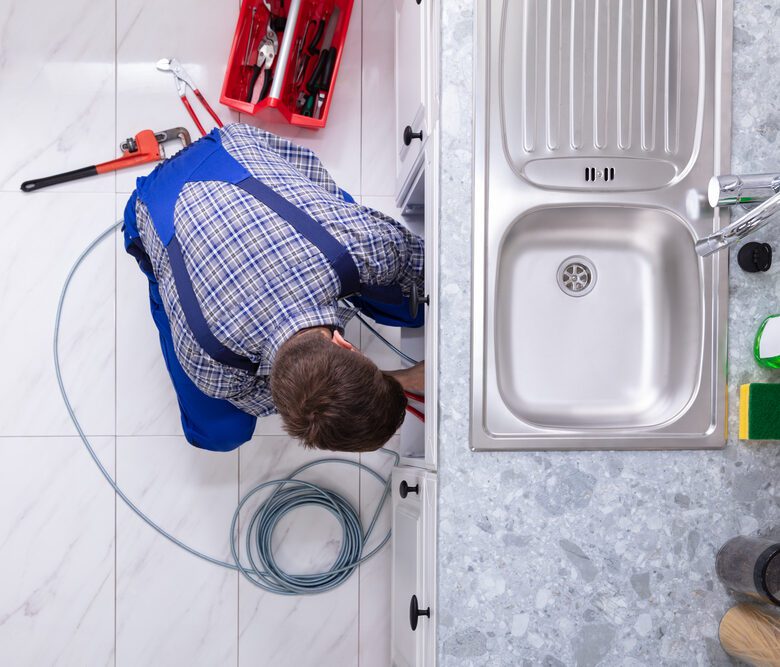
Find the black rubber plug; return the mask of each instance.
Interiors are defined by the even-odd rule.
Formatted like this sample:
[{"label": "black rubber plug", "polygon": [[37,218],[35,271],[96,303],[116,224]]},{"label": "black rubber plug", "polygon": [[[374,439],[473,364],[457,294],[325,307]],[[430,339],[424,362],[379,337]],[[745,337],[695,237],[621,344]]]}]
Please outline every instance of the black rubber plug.
[{"label": "black rubber plug", "polygon": [[766,271],[770,268],[772,261],[772,249],[770,245],[766,243],[749,242],[740,248],[737,259],[739,265],[744,271],[752,273]]}]

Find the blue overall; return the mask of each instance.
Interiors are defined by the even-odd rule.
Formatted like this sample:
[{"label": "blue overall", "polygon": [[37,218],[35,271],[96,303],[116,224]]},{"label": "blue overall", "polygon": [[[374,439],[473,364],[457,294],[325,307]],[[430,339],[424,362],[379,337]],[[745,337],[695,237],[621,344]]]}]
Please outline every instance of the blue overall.
[{"label": "blue overall", "polygon": [[[216,451],[230,451],[250,439],[256,424],[256,417],[242,411],[227,400],[214,398],[203,393],[184,371],[175,354],[171,329],[151,262],[142,244],[136,221],[136,204],[139,199],[147,208],[158,236],[166,250],[184,317],[197,342],[207,354],[218,362],[255,374],[258,364],[226,347],[213,335],[197,300],[175,231],[173,208],[185,183],[201,181],[220,181],[233,184],[256,198],[276,213],[323,253],[338,276],[341,284],[340,297],[349,299],[355,306],[379,323],[395,326],[418,327],[423,324],[422,309],[414,320],[409,316],[408,297],[403,297],[399,286],[372,286],[361,284],[357,267],[347,249],[318,222],[253,176],[222,147],[219,131],[215,130],[156,167],[150,175],[138,179],[136,191],[131,195],[124,212],[124,241],[126,251],[133,256],[148,279],[151,313],[158,330],[164,359],[177,396],[184,433],[190,443],[201,448]],[[342,191],[345,201],[353,203],[352,197]]]}]

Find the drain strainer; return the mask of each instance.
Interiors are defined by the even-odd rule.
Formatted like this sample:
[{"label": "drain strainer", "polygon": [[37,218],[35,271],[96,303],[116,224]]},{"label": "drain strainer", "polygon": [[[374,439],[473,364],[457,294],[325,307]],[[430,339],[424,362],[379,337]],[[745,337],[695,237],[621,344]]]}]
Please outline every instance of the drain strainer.
[{"label": "drain strainer", "polygon": [[559,267],[557,273],[557,281],[560,288],[565,294],[575,297],[580,297],[586,295],[594,288],[597,276],[595,267],[590,260],[582,256],[572,256],[563,261]]}]

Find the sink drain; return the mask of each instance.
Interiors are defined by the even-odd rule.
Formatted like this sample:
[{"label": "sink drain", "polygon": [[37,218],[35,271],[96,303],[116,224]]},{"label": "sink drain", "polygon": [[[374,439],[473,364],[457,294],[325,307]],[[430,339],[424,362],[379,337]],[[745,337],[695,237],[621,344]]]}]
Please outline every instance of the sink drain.
[{"label": "sink drain", "polygon": [[559,267],[557,273],[557,281],[560,288],[565,294],[575,297],[580,297],[586,295],[594,288],[597,276],[595,267],[589,259],[581,256],[574,256],[566,259]]}]

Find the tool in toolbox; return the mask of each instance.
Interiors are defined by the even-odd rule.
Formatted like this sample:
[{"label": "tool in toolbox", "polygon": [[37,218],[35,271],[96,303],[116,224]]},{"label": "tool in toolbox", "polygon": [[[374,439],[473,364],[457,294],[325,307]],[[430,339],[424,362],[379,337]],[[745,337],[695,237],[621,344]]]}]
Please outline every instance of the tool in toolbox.
[{"label": "tool in toolbox", "polygon": [[245,55],[244,60],[244,64],[251,67],[251,63],[249,62],[250,52],[254,31],[255,23],[255,17],[257,9],[258,8],[254,7],[252,9],[251,17],[249,21],[249,31]]},{"label": "tool in toolbox", "polygon": [[304,49],[310,28],[313,22],[308,20],[303,34],[298,40],[296,44],[295,72],[294,74],[293,85],[298,86],[303,82],[303,78],[308,64],[309,57],[308,50],[304,52]]},{"label": "tool in toolbox", "polygon": [[[300,85],[308,68],[310,58],[319,56],[320,52],[319,44],[323,36],[326,24],[326,17],[323,15],[318,18],[312,18],[308,20],[302,37],[298,41],[296,48],[295,72],[293,82],[294,87]],[[307,46],[307,39],[309,31],[312,25],[317,25],[311,40]]]},{"label": "tool in toolbox", "polygon": [[335,6],[328,20],[327,27],[323,41],[323,46],[311,76],[306,85],[307,97],[299,94],[298,101],[301,114],[309,117],[320,118],[332,77],[338,51],[332,46],[333,38],[338,20],[339,8]]},{"label": "tool in toolbox", "polygon": [[317,28],[307,49],[309,55],[314,56],[318,55],[319,51],[319,44],[322,37],[326,21],[324,16],[319,19],[317,24]]},{"label": "tool in toolbox", "polygon": [[300,107],[300,112],[303,116],[319,118],[326,95],[335,62],[335,49],[323,49],[320,54],[311,76],[305,87],[299,94],[298,100]]},{"label": "tool in toolbox", "polygon": [[193,108],[186,96],[186,89],[188,85],[220,128],[223,124],[217,115],[210,106],[192,79],[176,58],[163,58],[156,63],[157,70],[170,72],[173,74],[178,95],[201,134],[205,136],[206,132],[195,113]]},{"label": "tool in toolbox", "polygon": [[[254,71],[249,82],[247,98],[246,102],[257,103],[266,97],[270,90],[273,77],[272,68],[279,46],[277,34],[271,26],[269,21],[265,36],[258,46],[257,53],[257,59],[254,65]],[[261,71],[263,75],[262,83],[258,90],[257,84]]]},{"label": "tool in toolbox", "polygon": [[335,48],[331,47],[328,51],[328,55],[321,84],[319,86],[313,114],[314,118],[321,118],[323,107],[329,90],[337,54]]},{"label": "tool in toolbox", "polygon": [[21,186],[21,191],[30,192],[54,185],[134,166],[146,163],[158,161],[165,158],[164,144],[178,139],[185,147],[191,144],[190,133],[184,127],[178,127],[155,133],[150,130],[144,130],[120,143],[123,156],[110,161],[55,175],[26,181]]}]

